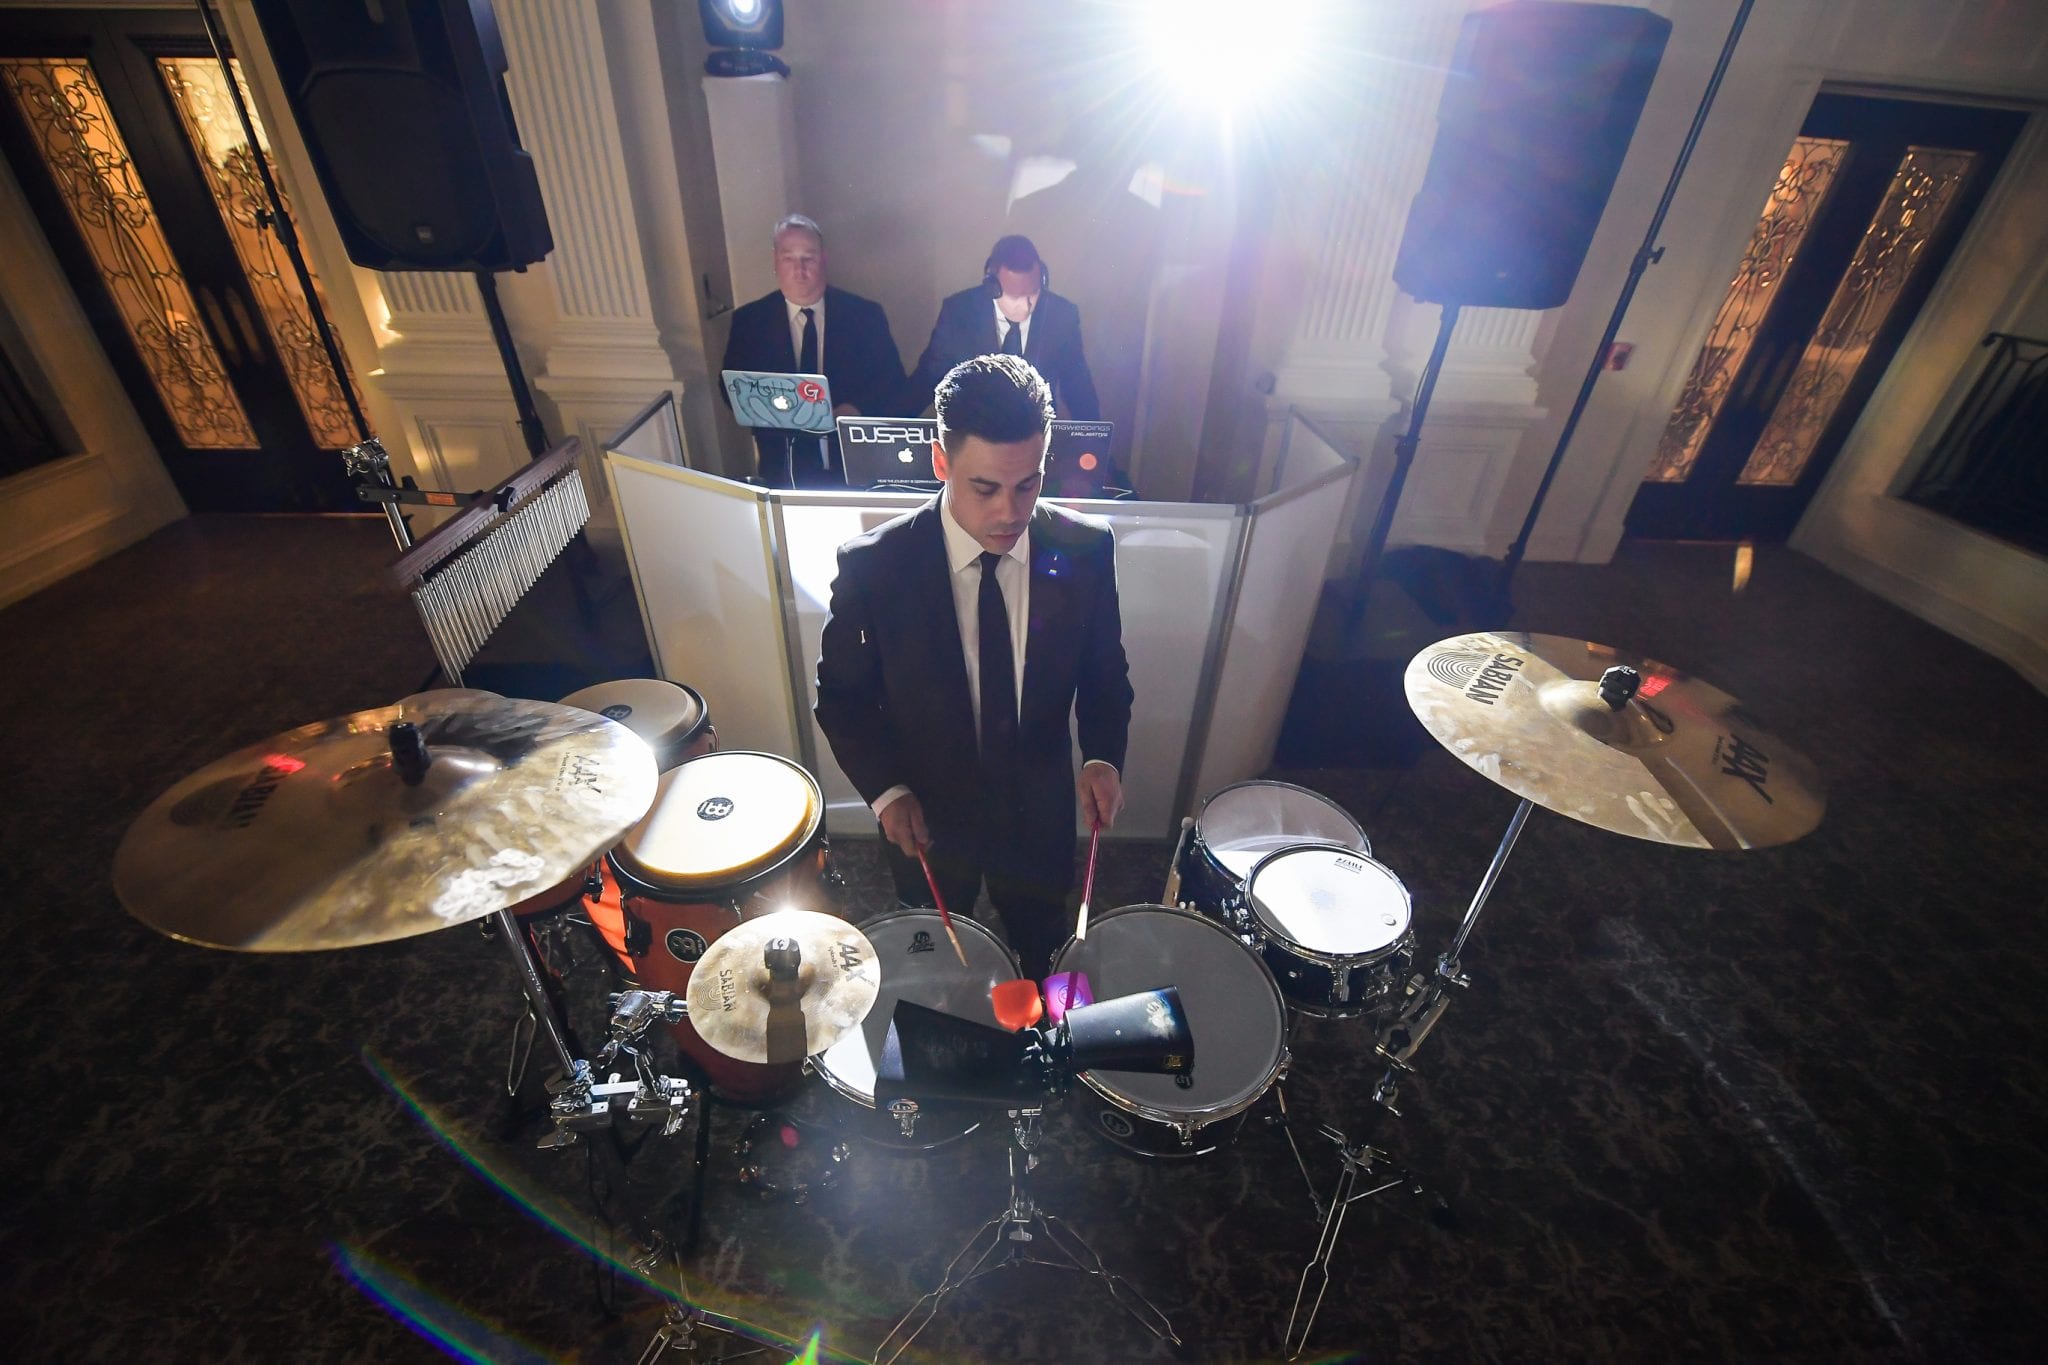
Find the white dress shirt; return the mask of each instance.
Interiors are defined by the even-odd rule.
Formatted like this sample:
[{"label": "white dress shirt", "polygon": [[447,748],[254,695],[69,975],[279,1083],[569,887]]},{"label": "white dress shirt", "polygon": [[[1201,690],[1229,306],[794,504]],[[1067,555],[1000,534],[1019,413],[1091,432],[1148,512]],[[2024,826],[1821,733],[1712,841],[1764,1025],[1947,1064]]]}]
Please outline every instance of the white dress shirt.
[{"label": "white dress shirt", "polygon": [[802,310],[808,308],[812,311],[817,340],[817,373],[823,373],[825,349],[825,304],[823,295],[816,301],[809,304],[797,304],[784,296],[792,343],[792,355],[797,364],[801,364],[803,322]]},{"label": "white dress shirt", "polygon": [[[979,673],[979,601],[982,547],[956,520],[950,508],[950,489],[940,498],[940,516],[949,570],[949,576],[975,724],[975,735],[979,736],[983,701]],[[1015,684],[1012,705],[1021,710],[1028,638],[1030,581],[1029,576],[1031,533],[1028,529],[1002,557],[994,572],[1009,617]],[[871,805],[878,818],[884,809],[911,788],[900,784],[882,793]],[[1113,767],[1100,759],[1088,761]]]},{"label": "white dress shirt", "polygon": [[997,324],[998,350],[1007,339],[1011,328],[1020,329],[1019,343],[1020,353],[1028,347],[1029,334],[1032,317],[1035,313],[1035,298],[1023,321],[1013,322],[1001,313],[1001,299],[992,300]]}]

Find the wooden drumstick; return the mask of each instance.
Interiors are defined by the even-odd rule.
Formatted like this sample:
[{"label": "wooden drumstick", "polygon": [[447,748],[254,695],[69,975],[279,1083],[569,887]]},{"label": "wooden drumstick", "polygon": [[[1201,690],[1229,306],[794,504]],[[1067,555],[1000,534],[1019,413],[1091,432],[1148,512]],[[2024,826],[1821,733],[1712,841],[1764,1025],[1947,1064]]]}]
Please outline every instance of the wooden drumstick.
[{"label": "wooden drumstick", "polygon": [[918,858],[925,875],[944,928],[963,968],[969,965],[961,943],[957,936],[950,916],[922,845],[918,849]]},{"label": "wooden drumstick", "polygon": [[1101,825],[1099,820],[1091,823],[1091,840],[1088,860],[1084,880],[1084,891],[1079,907],[1075,937],[1077,941],[1083,941],[1086,937],[1090,902],[1092,898]]},{"label": "wooden drumstick", "polygon": [[1184,817],[1181,823],[1179,836],[1171,859],[1162,897],[1162,903],[1170,908],[1176,906],[1181,883],[1180,864],[1187,837],[1195,822],[1193,817]]}]

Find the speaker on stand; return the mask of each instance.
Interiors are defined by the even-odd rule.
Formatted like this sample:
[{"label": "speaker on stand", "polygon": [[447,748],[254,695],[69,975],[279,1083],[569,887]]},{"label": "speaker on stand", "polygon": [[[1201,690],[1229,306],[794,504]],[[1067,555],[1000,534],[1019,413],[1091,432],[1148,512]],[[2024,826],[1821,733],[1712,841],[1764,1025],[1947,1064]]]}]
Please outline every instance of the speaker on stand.
[{"label": "speaker on stand", "polygon": [[521,269],[544,258],[553,246],[533,160],[521,145],[504,79],[508,67],[490,0],[254,0],[256,14],[348,254],[359,265],[386,271],[465,271],[474,274],[506,370],[526,443],[537,458],[548,445],[497,296],[495,272]]},{"label": "speaker on stand", "polygon": [[1388,556],[1386,543],[1458,317],[1463,307],[1552,308],[1568,300],[1618,175],[1670,33],[1671,21],[1641,8],[1550,0],[1514,0],[1466,16],[1451,63],[1430,160],[1408,216],[1394,269],[1395,283],[1416,299],[1443,305],[1438,332],[1421,375],[1358,571],[1336,620],[1304,661],[1281,750],[1404,763],[1422,750],[1406,702],[1401,673],[1416,650],[1444,635],[1505,625],[1513,608],[1498,566],[1434,547],[1405,547]]}]

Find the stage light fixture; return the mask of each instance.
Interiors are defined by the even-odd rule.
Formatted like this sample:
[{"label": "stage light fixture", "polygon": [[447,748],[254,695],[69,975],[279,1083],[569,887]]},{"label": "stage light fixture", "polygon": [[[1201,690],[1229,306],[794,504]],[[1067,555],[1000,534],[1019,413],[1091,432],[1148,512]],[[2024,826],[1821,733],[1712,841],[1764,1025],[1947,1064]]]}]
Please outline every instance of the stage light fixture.
[{"label": "stage light fixture", "polygon": [[738,77],[773,73],[787,76],[789,67],[771,53],[784,43],[784,10],[782,0],[699,0],[700,17],[707,43],[714,49],[706,60],[706,72],[711,75]]},{"label": "stage light fixture", "polygon": [[1305,0],[1257,13],[1235,0],[1145,0],[1133,10],[1133,41],[1154,71],[1185,101],[1222,112],[1248,103],[1289,76],[1299,65],[1311,30],[1321,23],[1320,6]]}]

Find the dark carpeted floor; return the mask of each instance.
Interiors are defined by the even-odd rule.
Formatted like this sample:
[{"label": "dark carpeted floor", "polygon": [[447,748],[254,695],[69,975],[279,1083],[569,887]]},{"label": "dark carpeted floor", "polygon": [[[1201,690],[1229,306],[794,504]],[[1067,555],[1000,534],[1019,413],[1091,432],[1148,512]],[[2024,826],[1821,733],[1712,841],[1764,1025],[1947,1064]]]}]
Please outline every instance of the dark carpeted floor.
[{"label": "dark carpeted floor", "polygon": [[[1832,788],[1826,821],[1795,846],[1737,855],[1665,849],[1535,814],[1464,958],[1474,980],[1427,1042],[1380,1141],[1452,1203],[1452,1228],[1402,1193],[1353,1206],[1312,1348],[1323,1359],[2034,1360],[2048,1340],[2048,1157],[2044,1157],[2048,702],[2008,669],[1785,551],[1763,551],[1745,592],[1731,592],[1726,549],[1628,546],[1612,566],[1525,566],[1515,627],[1602,641],[1669,661],[1728,689],[1817,762]],[[627,1164],[604,1143],[544,1154],[501,1086],[516,997],[502,947],[467,927],[379,947],[304,956],[232,955],[167,941],[122,914],[108,887],[111,856],[133,816],[173,780],[232,749],[307,721],[388,702],[419,687],[433,661],[409,606],[375,586],[391,549],[381,521],[189,520],[2,613],[9,988],[0,997],[11,1079],[0,1179],[0,1339],[19,1360],[383,1361],[439,1358],[431,1332],[471,1359],[633,1361],[661,1321],[661,1300],[603,1259],[686,1223],[690,1135],[648,1140]],[[746,1115],[718,1110],[700,1245],[682,1274],[690,1298],[769,1334],[864,1358],[1006,1194],[1003,1141],[992,1130],[918,1157],[855,1143],[834,1163],[832,1124],[851,1108],[812,1082],[790,1127],[753,1125],[754,1156],[777,1197],[738,1177]],[[1272,1360],[1317,1223],[1268,1097],[1230,1146],[1194,1162],[1140,1162],[1095,1139],[1080,1095],[1047,1120],[1040,1199],[1172,1317],[1193,1360]],[[1407,767],[1305,768],[1276,773],[1340,800],[1414,895],[1421,949],[1432,957],[1450,937],[1516,803],[1431,744]],[[924,1360],[1170,1360],[1092,1281],[1028,1266],[981,1280],[949,1304],[918,1343]],[[1285,1090],[1296,1133],[1325,1189],[1337,1166],[1318,1124],[1358,1125],[1373,1077],[1369,1029],[1342,1021],[1298,1025]],[[1156,899],[1165,846],[1107,847],[1097,906]],[[839,841],[849,914],[883,909],[884,876],[872,841]],[[571,978],[584,1009],[604,986],[588,969]]]}]

